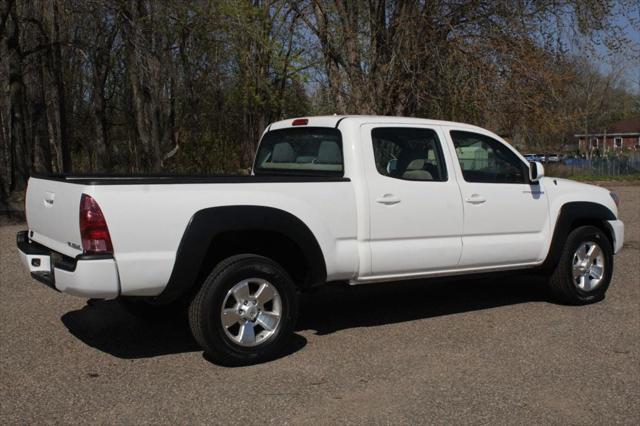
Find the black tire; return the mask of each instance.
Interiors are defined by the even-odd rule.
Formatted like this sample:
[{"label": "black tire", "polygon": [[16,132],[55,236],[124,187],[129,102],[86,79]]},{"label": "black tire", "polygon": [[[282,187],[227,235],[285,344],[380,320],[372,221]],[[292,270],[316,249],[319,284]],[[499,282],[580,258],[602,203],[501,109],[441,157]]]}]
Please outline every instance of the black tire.
[{"label": "black tire", "polygon": [[170,304],[166,304],[162,305],[155,303],[153,298],[147,297],[133,297],[123,296],[117,299],[120,304],[127,312],[136,317],[143,319],[150,319],[154,320],[164,318],[187,317],[188,303],[181,299]]},{"label": "black tire", "polygon": [[[295,285],[286,271],[276,263],[265,257],[248,254],[229,257],[218,264],[205,281],[191,303],[189,310],[189,321],[193,335],[208,357],[216,363],[223,365],[245,365],[263,362],[274,358],[286,348],[293,333],[298,311],[298,295]],[[221,309],[230,290],[241,281],[254,278],[263,279],[275,287],[279,295],[281,303],[280,321],[273,334],[263,342],[250,347],[240,345],[227,335],[221,319]]]},{"label": "black tire", "polygon": [[[583,305],[597,302],[603,300],[611,281],[614,266],[612,244],[606,234],[598,228],[593,226],[582,226],[572,230],[566,241],[558,264],[549,279],[549,288],[554,299],[562,304],[575,305]],[[604,259],[604,274],[599,284],[589,291],[584,291],[575,284],[573,276],[573,267],[574,253],[585,242],[596,242],[601,249]]]}]

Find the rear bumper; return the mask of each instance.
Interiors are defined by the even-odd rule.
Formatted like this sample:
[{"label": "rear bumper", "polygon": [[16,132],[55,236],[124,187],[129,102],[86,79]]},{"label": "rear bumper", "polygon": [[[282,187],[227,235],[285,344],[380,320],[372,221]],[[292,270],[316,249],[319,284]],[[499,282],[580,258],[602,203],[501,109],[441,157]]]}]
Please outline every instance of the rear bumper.
[{"label": "rear bumper", "polygon": [[81,297],[92,298],[101,298],[108,299],[118,297],[120,285],[116,263],[112,255],[82,255],[72,259],[54,252],[39,244],[29,240],[27,231],[22,231],[17,234],[17,244],[22,262],[30,273],[33,278],[58,291]]},{"label": "rear bumper", "polygon": [[614,239],[613,243],[614,249],[614,253],[618,253],[622,247],[624,243],[624,223],[620,220],[613,220],[611,221],[607,221],[612,232]]}]

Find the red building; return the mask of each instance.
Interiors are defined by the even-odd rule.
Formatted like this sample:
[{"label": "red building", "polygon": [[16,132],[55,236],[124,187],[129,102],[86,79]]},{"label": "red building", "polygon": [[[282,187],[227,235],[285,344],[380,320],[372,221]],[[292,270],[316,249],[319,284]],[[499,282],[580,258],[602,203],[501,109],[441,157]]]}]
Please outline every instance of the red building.
[{"label": "red building", "polygon": [[600,152],[604,152],[621,149],[630,150],[640,150],[640,117],[633,118],[620,121],[603,130],[598,133],[578,134],[574,135],[578,140],[579,152],[588,152],[597,150]]}]

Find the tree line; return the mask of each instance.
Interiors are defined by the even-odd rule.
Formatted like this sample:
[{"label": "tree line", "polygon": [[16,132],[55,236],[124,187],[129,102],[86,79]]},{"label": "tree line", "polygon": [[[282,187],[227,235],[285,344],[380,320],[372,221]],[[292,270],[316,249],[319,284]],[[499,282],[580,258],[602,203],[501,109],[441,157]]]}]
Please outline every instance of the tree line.
[{"label": "tree line", "polygon": [[639,52],[620,23],[620,15],[638,24],[639,6],[634,0],[493,0],[161,0],[0,0],[0,199],[24,188],[27,177],[34,171],[61,173],[103,172],[116,173],[168,172],[185,173],[237,173],[249,167],[257,141],[268,123],[283,118],[315,114],[379,114],[414,116],[469,122],[492,129],[520,145],[537,147],[568,142],[572,133],[640,113],[639,94],[615,67],[604,73],[593,64],[597,44],[636,60]]}]

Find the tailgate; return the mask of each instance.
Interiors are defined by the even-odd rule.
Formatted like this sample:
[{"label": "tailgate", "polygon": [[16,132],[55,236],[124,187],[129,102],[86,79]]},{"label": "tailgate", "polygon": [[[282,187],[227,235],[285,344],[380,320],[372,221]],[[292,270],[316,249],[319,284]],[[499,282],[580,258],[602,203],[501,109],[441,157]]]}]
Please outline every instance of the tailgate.
[{"label": "tailgate", "polygon": [[29,238],[53,250],[72,257],[82,254],[82,249],[79,225],[79,211],[81,196],[85,189],[85,185],[70,183],[65,181],[42,178],[29,178],[25,204],[27,221],[29,229]]}]

